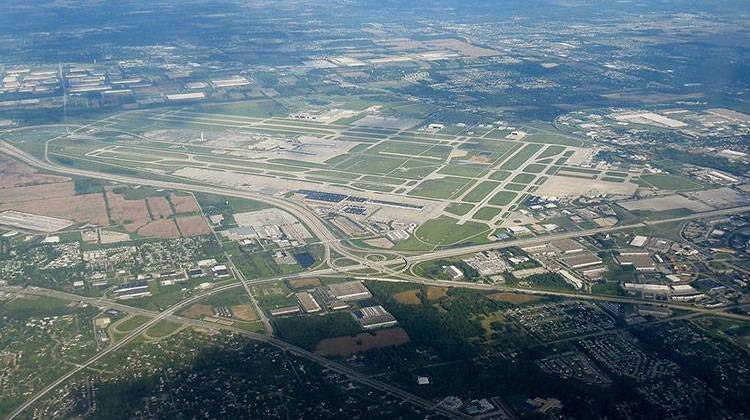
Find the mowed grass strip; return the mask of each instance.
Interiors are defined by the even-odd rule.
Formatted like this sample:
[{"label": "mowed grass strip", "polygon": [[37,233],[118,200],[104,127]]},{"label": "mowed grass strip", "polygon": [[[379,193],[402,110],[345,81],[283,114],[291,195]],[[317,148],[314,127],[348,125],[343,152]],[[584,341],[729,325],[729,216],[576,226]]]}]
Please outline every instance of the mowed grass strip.
[{"label": "mowed grass strip", "polygon": [[480,209],[473,215],[474,219],[481,220],[485,220],[485,221],[494,219],[501,211],[501,208],[487,206]]},{"label": "mowed grass strip", "polygon": [[474,206],[470,204],[464,203],[452,203],[446,207],[445,211],[454,215],[461,216],[466,214],[474,208]]},{"label": "mowed grass strip", "polygon": [[524,172],[529,173],[537,174],[542,172],[546,167],[546,165],[535,163],[533,164],[527,165],[523,170]]},{"label": "mowed grass strip", "polygon": [[582,146],[583,142],[580,140],[567,137],[551,133],[533,133],[526,137],[524,141],[539,143],[560,145],[577,146]]},{"label": "mowed grass strip", "polygon": [[517,169],[526,162],[536,153],[544,147],[543,145],[539,144],[527,144],[519,151],[503,163],[500,167],[500,169],[511,170],[515,170]]},{"label": "mowed grass strip", "polygon": [[403,184],[404,180],[400,179],[386,177],[368,176],[361,177],[361,181],[369,183],[377,183],[393,185],[399,185]]},{"label": "mowed grass strip", "polygon": [[403,165],[406,159],[392,158],[381,156],[357,155],[345,160],[334,164],[334,169],[345,170],[353,170],[358,173],[373,174],[385,174],[393,171]]},{"label": "mowed grass strip", "polygon": [[386,141],[370,148],[367,152],[372,153],[395,154],[410,156],[417,156],[421,155],[431,157],[438,157],[445,158],[450,152],[451,148],[447,146],[435,146],[427,144],[421,144],[402,142]]},{"label": "mowed grass strip", "polygon": [[478,185],[473,189],[464,197],[462,201],[473,203],[480,202],[492,192],[501,183],[492,181],[484,181]]},{"label": "mowed grass strip", "polygon": [[555,145],[551,146],[548,146],[538,157],[539,159],[543,159],[559,155],[561,153],[567,149],[563,146],[560,146]]},{"label": "mowed grass strip", "polygon": [[499,170],[500,171],[496,171],[490,175],[490,179],[499,181],[503,181],[505,180],[509,177],[511,173],[507,171]]},{"label": "mowed grass strip", "polygon": [[703,188],[702,185],[682,176],[667,174],[645,174],[640,176],[640,180],[658,189],[676,191],[676,192],[698,190]]},{"label": "mowed grass strip", "polygon": [[528,186],[524,184],[519,184],[509,183],[504,186],[505,189],[512,191],[522,191]]},{"label": "mowed grass strip", "polygon": [[589,174],[597,175],[601,173],[601,171],[596,169],[585,168],[577,167],[567,166],[560,169],[563,171],[582,173]]},{"label": "mowed grass strip", "polygon": [[523,173],[516,176],[515,176],[511,182],[524,184],[528,184],[533,182],[534,181],[536,177],[535,175],[527,174]]},{"label": "mowed grass strip", "polygon": [[517,192],[507,191],[500,191],[492,197],[488,204],[499,206],[504,206],[508,205],[513,202],[513,201],[517,196]]},{"label": "mowed grass strip", "polygon": [[437,246],[444,246],[457,244],[490,231],[489,227],[485,223],[469,222],[459,225],[457,224],[458,220],[454,218],[446,216],[442,216],[428,221],[420,226],[415,233],[416,237],[423,242]]},{"label": "mowed grass strip", "polygon": [[437,172],[441,174],[468,177],[472,178],[477,177],[481,175],[489,168],[485,165],[473,164],[452,164],[444,167]]},{"label": "mowed grass strip", "polygon": [[447,199],[452,197],[461,191],[466,185],[468,183],[473,181],[465,178],[451,177],[445,177],[443,178],[425,180],[407,194],[409,195],[430,198]]}]

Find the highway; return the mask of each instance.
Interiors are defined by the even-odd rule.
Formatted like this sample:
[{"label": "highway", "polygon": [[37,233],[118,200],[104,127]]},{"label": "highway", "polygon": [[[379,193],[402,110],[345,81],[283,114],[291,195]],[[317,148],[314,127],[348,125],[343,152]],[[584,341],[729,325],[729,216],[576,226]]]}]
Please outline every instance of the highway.
[{"label": "highway", "polygon": [[[247,282],[239,281],[223,285],[181,301],[161,313],[131,306],[104,298],[86,297],[49,289],[33,288],[6,287],[1,290],[8,292],[40,296],[45,296],[72,301],[80,301],[102,308],[109,308],[132,314],[145,316],[151,319],[85,362],[78,365],[55,381],[36,393],[7,416],[7,420],[15,418],[52,390],[63,384],[77,373],[88,368],[109,354],[119,349],[162,320],[166,320],[190,326],[208,329],[229,331],[274,346],[297,356],[310,360],[348,377],[352,380],[390,394],[427,410],[436,412],[450,418],[472,418],[463,414],[446,409],[394,386],[369,377],[346,366],[273,337],[244,330],[236,327],[178,316],[177,312],[206,297],[235,288],[247,287],[248,283],[271,282],[286,278],[303,277],[302,275],[271,278]],[[750,317],[725,311],[729,308],[709,309],[663,302],[646,301],[634,298],[587,295],[566,292],[531,290],[484,284],[420,279],[419,284],[442,287],[458,287],[482,290],[489,290],[600,301],[611,301],[623,303],[639,304],[648,303],[690,312],[682,317],[690,317],[702,315],[722,317],[746,321],[750,321]],[[370,280],[393,282],[404,282],[406,280],[366,277]]]},{"label": "highway", "polygon": [[132,314],[147,316],[151,319],[135,329],[124,337],[85,362],[77,365],[71,370],[35,394],[7,416],[7,420],[15,418],[53,389],[63,384],[77,373],[91,366],[109,354],[119,349],[162,320],[166,320],[190,326],[213,330],[223,330],[247,337],[253,340],[271,345],[297,356],[310,360],[347,377],[354,381],[389,394],[429,411],[454,419],[469,419],[473,417],[437,405],[429,401],[389,384],[370,377],[346,366],[273,337],[244,330],[236,327],[178,316],[176,312],[205,297],[233,288],[243,286],[242,282],[234,282],[194,296],[180,302],[160,313],[130,306],[103,298],[90,298],[48,289],[34,288],[4,288],[5,291],[38,296],[44,296],[73,301],[81,301],[102,308],[109,308]]},{"label": "highway", "polygon": [[[689,215],[660,220],[639,222],[625,225],[580,230],[576,231],[542,235],[499,242],[445,249],[421,253],[403,252],[403,259],[380,262],[370,261],[353,253],[325,224],[315,213],[299,204],[277,197],[244,190],[147,179],[64,167],[48,161],[43,161],[20,150],[4,141],[0,141],[0,152],[8,155],[37,168],[56,173],[106,180],[125,184],[150,186],[160,188],[212,194],[253,200],[276,206],[291,213],[305,224],[319,240],[325,248],[325,261],[330,264],[332,249],[344,256],[358,262],[359,265],[335,269],[350,272],[365,268],[369,268],[399,278],[411,278],[401,273],[414,264],[435,259],[452,257],[494,249],[526,245],[559,239],[584,237],[602,233],[608,233],[663,224],[735,214],[750,211],[750,206],[743,206],[697,213]],[[405,259],[408,264],[400,270],[392,270],[392,266],[403,264]]]},{"label": "highway", "polygon": [[649,300],[622,296],[616,296],[581,294],[573,292],[531,289],[481,283],[474,283],[443,280],[416,279],[404,280],[391,278],[373,277],[354,277],[364,280],[391,282],[417,283],[429,286],[462,288],[478,290],[515,293],[530,295],[563,297],[572,299],[637,304],[655,305],[688,312],[750,322],[750,316],[730,312],[726,309],[742,306],[738,305],[721,308],[704,308],[688,304],[683,304],[664,301]]},{"label": "highway", "polygon": [[[700,213],[668,219],[531,237],[471,246],[444,249],[422,253],[403,253],[403,259],[374,262],[359,256],[349,248],[331,231],[317,214],[301,205],[281,198],[248,191],[221,187],[140,178],[65,167],[46,160],[42,160],[18,149],[4,141],[0,141],[0,152],[39,169],[62,174],[99,179],[126,184],[151,186],[157,188],[188,191],[241,198],[263,202],[287,211],[304,223],[319,240],[325,251],[325,262],[331,266],[331,250],[357,262],[354,266],[313,271],[302,274],[254,280],[247,280],[240,276],[241,281],[218,287],[205,294],[196,295],[181,302],[158,314],[150,313],[151,319],[119,341],[47,386],[11,413],[8,418],[14,418],[49,392],[69,379],[78,372],[89,367],[107,355],[123,346],[159,321],[175,316],[175,312],[208,295],[240,286],[248,287],[249,284],[271,282],[282,279],[351,272],[368,268],[393,278],[377,278],[386,281],[406,281],[432,285],[521,292],[527,294],[551,295],[585,299],[615,301],[634,303],[654,303],[625,298],[596,296],[522,289],[512,289],[489,285],[427,280],[403,273],[414,265],[429,260],[452,257],[494,249],[525,245],[558,239],[581,237],[667,223],[700,219],[750,211],[750,206],[737,207]],[[273,338],[258,334],[255,338],[282,347],[291,352],[317,361],[327,367],[336,366],[339,371],[348,375],[355,373],[342,366]],[[427,401],[420,401],[415,397],[387,384],[375,381],[376,388],[391,393],[430,410],[439,410]],[[744,316],[727,312],[678,305],[680,309],[730,318],[748,320]],[[117,309],[119,304],[98,301]],[[360,382],[375,386],[367,382],[373,379],[359,378]],[[455,418],[457,413],[441,413]],[[128,307],[127,312],[135,312],[135,308]],[[403,265],[399,270],[391,267]],[[88,126],[83,126],[73,132],[83,129]]]}]

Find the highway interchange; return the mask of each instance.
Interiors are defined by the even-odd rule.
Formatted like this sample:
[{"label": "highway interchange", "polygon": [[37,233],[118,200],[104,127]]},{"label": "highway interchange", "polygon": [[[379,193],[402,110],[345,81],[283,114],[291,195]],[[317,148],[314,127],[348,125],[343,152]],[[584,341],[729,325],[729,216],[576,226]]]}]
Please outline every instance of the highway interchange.
[{"label": "highway interchange", "polygon": [[[190,297],[159,313],[125,305],[105,299],[82,297],[44,289],[8,289],[20,293],[42,294],[70,300],[84,301],[93,305],[121,310],[129,313],[147,316],[149,320],[87,361],[77,366],[32,396],[8,415],[8,419],[16,418],[43,397],[75,375],[125,345],[162,320],[168,320],[191,326],[230,331],[280,348],[298,356],[312,360],[353,380],[390,394],[435,413],[451,418],[464,418],[463,414],[443,408],[391,385],[365,376],[352,369],[270,336],[250,332],[234,327],[176,316],[180,310],[207,296],[237,287],[244,287],[249,295],[251,284],[268,283],[290,278],[344,274],[355,276],[365,270],[376,273],[366,277],[372,280],[409,282],[448,287],[461,287],[485,290],[498,290],[521,293],[629,303],[641,303],[645,301],[634,298],[602,296],[511,288],[495,285],[429,280],[413,275],[411,269],[418,263],[441,258],[453,257],[493,249],[525,245],[549,240],[590,236],[595,234],[627,230],[651,225],[700,219],[750,211],[750,206],[718,210],[661,220],[554,234],[479,245],[435,250],[425,253],[377,251],[397,258],[376,262],[359,255],[362,250],[352,247],[333,233],[322,219],[312,211],[297,203],[278,197],[222,187],[133,177],[65,167],[50,161],[46,154],[43,161],[3,141],[0,145],[0,152],[39,169],[60,174],[100,179],[125,184],[212,194],[254,200],[283,209],[303,222],[317,238],[324,249],[324,261],[330,268],[319,269],[301,274],[250,280],[239,274],[239,280]],[[667,306],[696,314],[704,314],[750,321],[749,317],[723,310],[698,308],[688,305],[663,303]],[[347,267],[336,267],[331,259],[334,252],[357,263]],[[78,128],[74,131],[88,129],[93,123]]]}]

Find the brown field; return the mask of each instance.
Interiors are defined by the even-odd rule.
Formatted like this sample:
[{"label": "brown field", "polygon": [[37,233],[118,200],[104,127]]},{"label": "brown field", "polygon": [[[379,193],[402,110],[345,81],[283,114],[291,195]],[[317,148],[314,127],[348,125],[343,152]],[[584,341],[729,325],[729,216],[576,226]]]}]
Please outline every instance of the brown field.
[{"label": "brown field", "polygon": [[192,213],[201,211],[195,199],[192,195],[182,195],[170,194],[169,200],[175,208],[175,213],[179,214],[184,213]]},{"label": "brown field", "polygon": [[398,302],[405,305],[421,305],[421,300],[419,295],[421,290],[415,289],[413,290],[408,290],[394,294],[393,296],[396,300]]},{"label": "brown field", "polygon": [[0,188],[0,202],[6,203],[27,201],[37,199],[41,197],[48,198],[69,197],[75,194],[74,182],[69,181],[67,182],[61,182],[53,184],[41,184],[10,188]]},{"label": "brown field", "polygon": [[76,196],[52,198],[21,202],[4,204],[0,206],[0,210],[14,210],[41,215],[68,219],[78,223],[88,223],[103,226],[109,225],[106,207],[102,194],[87,194]]},{"label": "brown field", "polygon": [[254,321],[259,320],[257,316],[250,305],[236,305],[229,308],[236,319],[243,321]]},{"label": "brown field", "polygon": [[322,282],[317,278],[303,278],[301,279],[297,279],[289,280],[290,286],[295,289],[301,289],[320,286]]},{"label": "brown field", "polygon": [[160,219],[162,220],[153,221],[144,225],[137,230],[138,235],[145,237],[153,237],[166,239],[175,238],[179,238],[180,234],[174,221],[170,219]]},{"label": "brown field", "polygon": [[410,342],[408,334],[402,328],[391,328],[393,329],[382,330],[371,333],[360,333],[353,337],[349,336],[332,338],[322,340],[317,344],[315,353],[325,356],[347,356],[356,353],[378,348],[401,345]]},{"label": "brown field", "polygon": [[127,200],[121,195],[108,191],[106,196],[110,211],[110,215],[113,222],[127,224],[142,225],[150,221],[150,217],[148,211],[145,200]]},{"label": "brown field", "polygon": [[181,313],[181,315],[190,318],[197,319],[201,319],[203,316],[212,317],[214,316],[214,314],[211,306],[206,305],[202,304],[194,304],[188,308]]},{"label": "brown field", "polygon": [[486,296],[493,301],[509,303],[517,305],[537,301],[541,299],[541,298],[537,296],[526,295],[513,293],[500,293],[496,293]]},{"label": "brown field", "polygon": [[426,289],[427,299],[432,302],[439,300],[447,296],[448,288],[442,287],[437,287],[431,286]]},{"label": "brown field", "polygon": [[49,184],[60,183],[70,181],[68,177],[36,173],[34,169],[29,166],[5,157],[0,157],[0,188],[10,188],[44,184]]},{"label": "brown field", "polygon": [[172,209],[170,204],[165,197],[149,197],[145,200],[147,201],[148,208],[153,219],[162,219],[167,218],[173,214]]},{"label": "brown field", "polygon": [[209,234],[211,232],[203,217],[204,216],[188,216],[186,217],[180,217],[176,219],[177,224],[181,233],[183,237],[190,237]]}]

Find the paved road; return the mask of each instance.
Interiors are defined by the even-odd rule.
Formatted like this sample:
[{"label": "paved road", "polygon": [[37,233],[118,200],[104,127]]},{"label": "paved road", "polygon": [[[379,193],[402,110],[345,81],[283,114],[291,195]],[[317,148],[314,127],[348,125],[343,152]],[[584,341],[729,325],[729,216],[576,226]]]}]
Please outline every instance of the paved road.
[{"label": "paved road", "polygon": [[[299,204],[276,197],[248,191],[212,186],[199,185],[170,181],[152,180],[65,167],[46,161],[41,160],[18,149],[4,141],[0,141],[0,153],[4,153],[37,168],[64,174],[107,180],[126,184],[147,185],[158,188],[180,190],[243,198],[263,202],[280,208],[292,214],[305,224],[320,241],[325,250],[325,261],[330,262],[332,249],[344,256],[358,262],[355,266],[306,273],[297,277],[319,275],[323,273],[348,272],[369,268],[403,281],[414,281],[426,283],[430,281],[403,274],[403,271],[417,263],[434,259],[451,257],[493,249],[504,248],[558,239],[588,236],[595,234],[619,231],[652,225],[705,218],[750,211],[750,206],[746,206],[701,213],[658,221],[642,222],[629,225],[600,228],[533,237],[466,247],[446,249],[419,254],[404,255],[406,263],[403,268],[396,270],[390,267],[404,264],[402,259],[383,262],[373,262],[359,256],[346,247],[315,213]],[[135,330],[119,342],[49,385],[13,412],[9,418],[13,418],[51,390],[63,383],[80,370],[92,365],[103,357],[122,346],[159,321],[171,316],[178,310],[204,296],[198,295],[179,303],[154,317],[148,322]],[[242,285],[238,282],[215,289],[208,294]],[[437,285],[449,285],[453,287],[469,287],[466,283],[450,284],[438,281]],[[534,291],[523,289],[522,293],[535,294],[551,294],[550,292]],[[568,297],[583,298],[590,295],[567,294]],[[277,281],[281,278],[262,279],[263,282]],[[720,316],[734,317],[739,315],[727,313]],[[607,296],[601,300],[617,300]],[[716,311],[704,310],[708,313],[719,314]],[[276,339],[265,337],[270,340]],[[601,297],[590,297],[596,299]]]},{"label": "paved road", "polygon": [[166,320],[184,325],[213,330],[222,330],[245,336],[251,339],[271,345],[295,355],[315,362],[327,368],[346,376],[352,380],[390,394],[424,409],[454,419],[469,419],[473,417],[437,405],[432,402],[405,391],[397,387],[370,377],[346,366],[276,338],[244,330],[236,327],[178,316],[175,313],[198,300],[229,289],[242,286],[242,282],[235,282],[195,296],[174,305],[163,312],[154,312],[142,308],[132,307],[108,299],[84,297],[54,290],[37,288],[5,288],[5,290],[32,295],[45,296],[74,301],[82,301],[97,306],[115,309],[133,314],[147,316],[151,319],[134,330],[120,340],[82,364],[75,365],[75,368],[44,388],[7,416],[7,420],[13,419],[53,389],[65,382],[78,372],[91,366],[102,358],[125,345],[162,320]]},{"label": "paved road", "polygon": [[559,239],[589,236],[600,233],[608,233],[662,224],[734,214],[750,211],[750,206],[744,206],[698,213],[680,217],[615,226],[544,235],[479,245],[451,248],[422,253],[402,253],[408,265],[400,270],[393,270],[392,266],[403,264],[401,259],[382,262],[373,262],[357,255],[347,248],[314,212],[298,204],[276,197],[253,192],[228,188],[137,178],[65,167],[49,162],[45,162],[18,149],[4,141],[0,141],[0,153],[4,153],[28,164],[49,171],[72,175],[102,179],[126,184],[145,185],[160,188],[206,193],[255,200],[276,206],[289,212],[300,219],[319,239],[326,251],[325,261],[330,261],[330,250],[332,249],[344,256],[358,262],[360,265],[337,269],[339,271],[355,271],[366,267],[399,278],[407,278],[401,273],[414,264],[435,259],[453,257],[483,251],[524,245]]},{"label": "paved road", "polygon": [[414,279],[405,280],[389,278],[373,277],[354,277],[364,280],[373,280],[387,282],[403,282],[423,284],[429,286],[463,288],[479,290],[516,293],[530,295],[564,297],[574,299],[613,302],[623,303],[656,305],[689,312],[720,317],[746,321],[750,321],[750,316],[730,312],[726,309],[742,306],[737,305],[721,308],[704,308],[687,304],[683,304],[618,296],[612,296],[581,294],[572,292],[540,290],[510,287],[499,285],[442,280]]},{"label": "paved road", "polygon": [[272,205],[287,211],[297,218],[310,229],[324,247],[325,251],[324,261],[331,262],[331,249],[346,257],[358,262],[361,268],[369,268],[395,276],[400,276],[399,272],[375,262],[370,261],[353,253],[343,243],[325,224],[314,212],[299,204],[277,197],[244,190],[239,190],[228,188],[139,178],[128,176],[104,173],[66,167],[35,157],[15,147],[4,141],[0,141],[0,152],[8,155],[30,165],[47,171],[70,175],[106,180],[125,184],[138,185],[146,185],[158,188],[196,192],[227,196],[252,200]]}]

